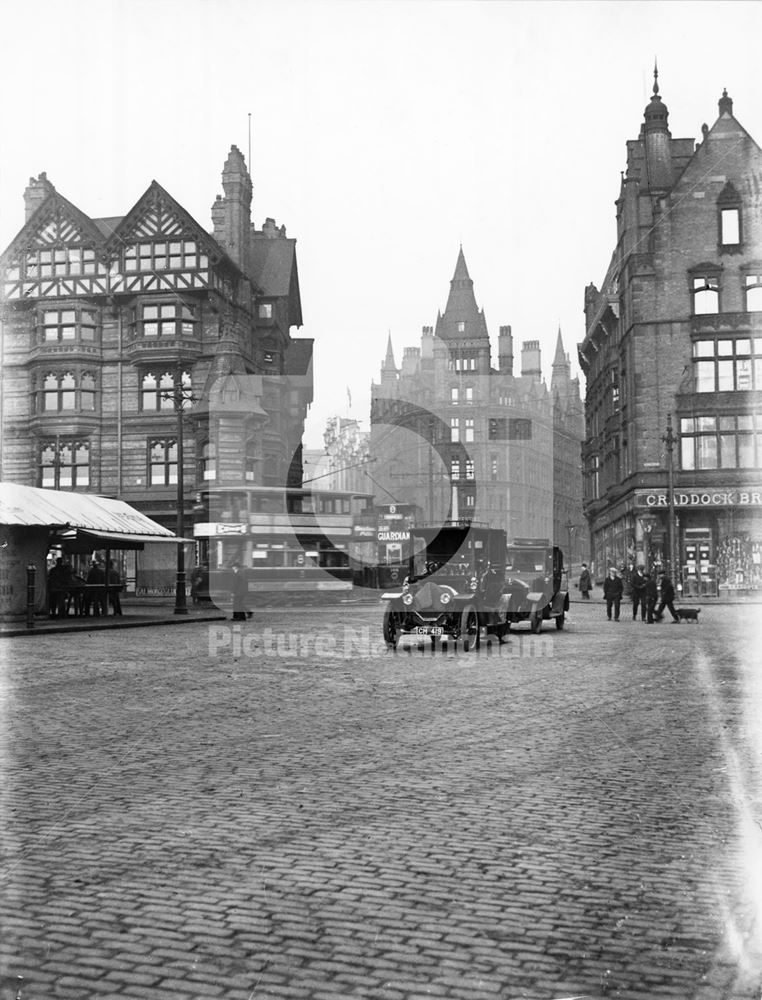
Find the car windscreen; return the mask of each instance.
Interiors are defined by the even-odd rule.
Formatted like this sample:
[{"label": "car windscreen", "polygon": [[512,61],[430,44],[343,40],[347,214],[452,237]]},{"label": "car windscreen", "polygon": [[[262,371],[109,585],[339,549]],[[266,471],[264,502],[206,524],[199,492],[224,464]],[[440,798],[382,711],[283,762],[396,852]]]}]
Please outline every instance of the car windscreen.
[{"label": "car windscreen", "polygon": [[506,572],[511,572],[519,574],[524,573],[544,573],[546,569],[546,554],[544,550],[530,549],[509,549],[507,551],[507,557]]}]

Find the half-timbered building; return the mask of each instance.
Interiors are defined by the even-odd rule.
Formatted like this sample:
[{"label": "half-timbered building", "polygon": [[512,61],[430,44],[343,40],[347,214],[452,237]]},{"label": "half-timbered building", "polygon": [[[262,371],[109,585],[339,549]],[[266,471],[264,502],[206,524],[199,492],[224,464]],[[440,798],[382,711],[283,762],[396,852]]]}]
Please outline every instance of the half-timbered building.
[{"label": "half-timbered building", "polygon": [[[300,485],[302,427],[312,395],[311,363],[312,340],[292,338],[292,329],[302,324],[295,242],[270,218],[258,230],[251,222],[252,185],[242,153],[233,145],[222,172],[223,191],[212,205],[213,233],[209,233],[155,180],[123,217],[91,218],[59,193],[43,172],[25,191],[26,223],[0,258],[3,303],[0,374],[0,479],[30,486],[88,492],[123,499],[168,527],[176,526],[179,463],[190,531],[194,495],[203,485]],[[170,593],[173,586],[171,568],[144,557],[141,586],[148,591]]]}]

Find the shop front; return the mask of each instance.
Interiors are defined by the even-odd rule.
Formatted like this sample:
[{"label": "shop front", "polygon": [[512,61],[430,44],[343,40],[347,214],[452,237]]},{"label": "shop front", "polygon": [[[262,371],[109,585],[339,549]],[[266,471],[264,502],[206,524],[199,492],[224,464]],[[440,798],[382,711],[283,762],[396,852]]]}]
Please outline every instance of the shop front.
[{"label": "shop front", "polygon": [[[678,585],[685,597],[717,597],[747,594],[762,591],[762,484],[740,488],[720,486],[715,488],[678,488],[673,491],[674,529],[676,551]],[[669,519],[669,498],[666,490],[640,490],[635,492],[636,519],[647,527],[653,555],[663,561],[668,551]]]}]

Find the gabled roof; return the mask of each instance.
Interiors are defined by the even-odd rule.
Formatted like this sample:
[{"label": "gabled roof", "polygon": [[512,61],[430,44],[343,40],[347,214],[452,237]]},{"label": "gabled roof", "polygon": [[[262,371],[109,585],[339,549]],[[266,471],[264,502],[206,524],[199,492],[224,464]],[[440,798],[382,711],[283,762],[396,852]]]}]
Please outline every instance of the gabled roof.
[{"label": "gabled roof", "polygon": [[725,90],[718,103],[720,113],[714,124],[703,134],[703,140],[696,148],[679,177],[675,187],[697,172],[715,174],[714,165],[722,176],[728,172],[729,156],[733,151],[734,144],[743,143],[749,151],[762,158],[762,150],[756,141],[746,130],[733,115],[733,103]]},{"label": "gabled roof", "polygon": [[288,298],[290,305],[289,326],[298,326],[303,325],[296,255],[296,240],[280,236],[271,237],[256,233],[252,228],[250,252],[250,278],[264,296]]},{"label": "gabled roof", "polygon": [[49,183],[49,194],[39,205],[7,248],[0,258],[0,264],[3,265],[17,254],[34,248],[41,249],[58,245],[82,246],[95,249],[100,253],[104,253],[105,239],[103,233],[93,220],[63,196]]},{"label": "gabled roof", "polygon": [[213,236],[198,223],[183,206],[172,197],[159,183],[154,180],[128,213],[121,219],[106,243],[107,252],[114,253],[126,243],[152,239],[163,236],[167,239],[192,235],[203,252],[215,263],[224,263],[242,275],[240,269]]}]

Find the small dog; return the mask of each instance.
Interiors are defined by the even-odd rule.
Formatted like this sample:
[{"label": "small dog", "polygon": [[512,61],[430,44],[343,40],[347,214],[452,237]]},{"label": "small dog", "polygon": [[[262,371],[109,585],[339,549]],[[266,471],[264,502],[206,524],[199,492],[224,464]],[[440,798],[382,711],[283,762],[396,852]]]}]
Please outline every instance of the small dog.
[{"label": "small dog", "polygon": [[677,608],[676,613],[680,622],[700,623],[698,618],[701,609],[697,608]]}]

